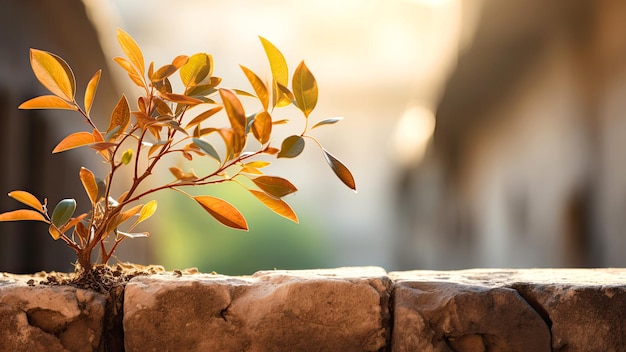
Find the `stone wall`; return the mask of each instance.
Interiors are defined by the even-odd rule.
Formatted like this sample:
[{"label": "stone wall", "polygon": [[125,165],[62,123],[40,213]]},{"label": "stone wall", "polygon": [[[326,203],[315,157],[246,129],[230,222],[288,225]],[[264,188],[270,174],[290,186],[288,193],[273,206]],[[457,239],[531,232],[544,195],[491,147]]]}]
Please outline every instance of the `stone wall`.
[{"label": "stone wall", "polygon": [[538,269],[516,270],[480,269],[456,271],[420,271],[388,272],[376,267],[299,271],[263,271],[247,277],[235,277],[179,271],[136,277],[125,286],[122,327],[113,338],[124,343],[112,348],[109,322],[117,304],[108,304],[105,295],[65,286],[29,286],[30,276],[3,275],[0,279],[0,351],[96,351],[109,350],[144,351],[626,351],[626,269]]}]

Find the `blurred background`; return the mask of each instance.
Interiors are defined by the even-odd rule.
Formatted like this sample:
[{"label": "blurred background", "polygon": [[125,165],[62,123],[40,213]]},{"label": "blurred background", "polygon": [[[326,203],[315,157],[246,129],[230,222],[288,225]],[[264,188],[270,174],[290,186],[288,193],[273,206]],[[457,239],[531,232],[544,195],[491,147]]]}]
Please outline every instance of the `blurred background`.
[{"label": "blurred background", "polygon": [[[303,58],[317,80],[321,94],[311,120],[343,116],[341,123],[313,132],[329,151],[349,166],[356,178],[358,193],[351,192],[337,179],[313,144],[297,159],[275,161],[266,173],[289,178],[300,190],[286,199],[300,216],[299,226],[272,214],[239,187],[211,188],[209,193],[235,203],[249,220],[250,232],[225,229],[192,202],[174,192],[160,193],[157,215],[144,225],[152,237],[124,242],[117,252],[120,261],[163,265],[169,270],[191,267],[233,275],[249,274],[262,269],[288,269],[375,265],[391,270],[491,267],[565,267],[624,266],[626,242],[626,166],[622,160],[626,136],[626,3],[618,0],[508,0],[341,0],[292,1],[126,0],[29,0],[3,3],[0,18],[0,108],[3,114],[0,144],[0,192],[25,189],[53,204],[67,196],[87,203],[77,172],[80,165],[105,172],[91,151],[72,151],[54,155],[48,154],[65,135],[86,128],[79,118],[67,112],[18,111],[19,103],[45,92],[29,70],[28,49],[32,47],[53,52],[64,58],[74,70],[80,92],[97,68],[105,70],[92,113],[104,127],[122,91],[134,102],[137,91],[111,57],[122,55],[115,38],[116,27],[122,28],[137,40],[147,60],[159,67],[178,55],[205,52],[214,55],[215,75],[223,78],[222,86],[249,89],[239,63],[267,76],[269,69],[258,35],[267,38],[283,52],[292,70]],[[0,271],[72,270],[73,252],[50,239],[44,223],[0,223]],[[0,197],[0,212],[16,209],[20,204],[7,197]],[[170,181],[168,171],[153,181]],[[297,113],[286,109],[283,118]]]}]

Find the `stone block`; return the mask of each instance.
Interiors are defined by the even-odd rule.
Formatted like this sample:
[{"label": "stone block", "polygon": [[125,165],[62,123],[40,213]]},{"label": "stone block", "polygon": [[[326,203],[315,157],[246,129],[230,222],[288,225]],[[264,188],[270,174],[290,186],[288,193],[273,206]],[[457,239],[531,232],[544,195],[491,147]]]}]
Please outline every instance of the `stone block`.
[{"label": "stone block", "polygon": [[133,278],[126,286],[124,308],[124,331],[126,351],[277,351],[381,351],[387,348],[390,331],[390,315],[388,307],[391,288],[391,282],[382,268],[345,268],[329,270],[292,271],[262,271],[250,277],[232,277],[202,274],[186,275],[157,275]]},{"label": "stone block", "polygon": [[0,281],[0,351],[68,351],[87,352],[102,350],[103,323],[107,298],[101,294],[68,286],[28,286],[24,278],[32,279],[33,277],[25,277],[12,276],[8,279],[6,275]]}]

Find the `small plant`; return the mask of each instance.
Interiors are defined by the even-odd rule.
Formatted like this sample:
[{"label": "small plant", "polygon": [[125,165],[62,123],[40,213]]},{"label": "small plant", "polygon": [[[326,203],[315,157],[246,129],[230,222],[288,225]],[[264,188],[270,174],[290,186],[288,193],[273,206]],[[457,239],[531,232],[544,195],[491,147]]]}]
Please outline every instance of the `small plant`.
[{"label": "small plant", "polygon": [[[0,213],[0,221],[33,220],[49,223],[49,232],[54,240],[61,240],[76,252],[79,270],[84,274],[92,271],[92,251],[99,247],[101,264],[107,264],[117,247],[127,238],[148,237],[148,232],[135,232],[135,227],[153,215],[158,207],[155,199],[137,205],[156,192],[168,189],[178,191],[193,200],[223,225],[247,231],[248,226],[244,216],[227,201],[207,195],[195,196],[185,192],[184,188],[234,182],[242,186],[268,208],[291,221],[298,222],[296,214],[282,198],[296,191],[296,187],[285,178],[265,175],[261,170],[271,163],[257,157],[295,158],[302,152],[307,139],[315,143],[338,178],[349,188],[356,190],[354,179],[347,167],[323,148],[319,141],[309,134],[312,129],[338,122],[341,118],[328,118],[311,125],[309,118],[317,103],[318,91],[316,80],[303,61],[291,75],[291,89],[288,69],[284,55],[264,37],[260,39],[270,65],[271,79],[266,83],[247,67],[240,66],[252,87],[254,95],[243,90],[219,88],[222,79],[213,75],[214,67],[212,56],[204,53],[176,56],[170,63],[156,69],[153,62],[146,68],[142,52],[136,42],[124,30],[118,29],[117,38],[126,57],[113,58],[127,73],[130,80],[142,90],[134,111],[123,94],[113,110],[106,130],[100,129],[89,115],[102,71],[96,72],[87,84],[82,108],[75,99],[76,83],[72,70],[63,59],[51,53],[34,49],[30,49],[30,62],[35,76],[52,94],[33,98],[21,104],[19,109],[61,109],[76,111],[89,125],[89,131],[72,133],[63,139],[51,153],[57,153],[80,147],[89,147],[107,164],[108,172],[102,180],[87,168],[80,167],[79,177],[90,201],[90,211],[75,216],[77,205],[75,199],[64,199],[58,202],[49,215],[47,198],[42,202],[29,192],[18,190],[8,193],[10,197],[32,208]],[[157,165],[168,155],[177,155],[189,160],[202,157],[206,174],[197,175],[193,170],[172,166],[168,168],[175,180],[153,188],[142,187]],[[293,104],[304,116],[302,131],[283,140],[279,148],[272,145],[272,127],[289,121],[272,119],[273,109]],[[256,99],[261,104],[258,112],[246,114],[239,96]],[[228,126],[209,126],[210,118],[224,111]],[[170,80],[178,72],[183,88],[182,93],[174,93]],[[214,146],[211,134],[224,141],[220,153]],[[119,194],[113,194],[120,184],[128,187]],[[132,168],[122,174],[121,168]]]}]

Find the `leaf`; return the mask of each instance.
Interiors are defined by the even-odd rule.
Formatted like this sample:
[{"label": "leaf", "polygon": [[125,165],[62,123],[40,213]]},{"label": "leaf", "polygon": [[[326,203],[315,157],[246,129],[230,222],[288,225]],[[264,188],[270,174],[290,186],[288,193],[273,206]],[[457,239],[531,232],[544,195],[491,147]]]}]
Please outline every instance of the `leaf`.
[{"label": "leaf", "polygon": [[297,188],[289,181],[283,178],[274,176],[259,176],[251,179],[258,187],[267,193],[277,198],[281,198],[289,194],[296,192]]},{"label": "leaf", "polygon": [[191,97],[184,95],[172,93],[166,93],[160,92],[160,95],[165,99],[172,102],[188,105],[193,106],[200,104],[204,103],[203,102],[202,100]]},{"label": "leaf", "polygon": [[288,137],[282,142],[281,149],[276,158],[292,158],[296,157],[301,154],[305,146],[305,142],[304,138],[298,135],[293,135]]},{"label": "leaf", "polygon": [[75,77],[68,64],[61,58],[51,53],[35,49],[30,49],[30,60],[32,69],[36,77],[45,88],[55,95],[69,102],[74,101],[75,91]]},{"label": "leaf", "polygon": [[353,176],[347,167],[341,162],[325,150],[322,150],[327,162],[331,168],[340,180],[347,186],[352,190],[356,191],[356,186],[355,181]]},{"label": "leaf", "polygon": [[50,225],[49,228],[49,233],[54,240],[57,240],[63,236],[63,233],[54,225]]},{"label": "leaf", "polygon": [[254,161],[244,164],[244,166],[249,167],[257,168],[258,169],[266,167],[272,164],[270,163],[272,162],[262,161],[257,160],[255,161]]},{"label": "leaf", "polygon": [[266,112],[269,106],[269,94],[268,89],[264,82],[251,70],[244,66],[240,65],[241,68],[248,79],[263,107]]},{"label": "leaf", "polygon": [[137,44],[131,36],[121,29],[117,28],[117,38],[120,45],[125,54],[136,70],[139,76],[143,78],[145,71],[145,64],[142,52]]},{"label": "leaf", "polygon": [[28,192],[19,190],[8,193],[8,196],[12,198],[41,212],[45,211],[44,210],[43,206],[39,200],[35,196]]},{"label": "leaf", "polygon": [[71,218],[76,208],[76,201],[73,199],[63,199],[56,205],[54,209],[51,217],[51,221],[56,227],[60,227],[66,224]]},{"label": "leaf", "polygon": [[139,75],[136,70],[133,66],[131,62],[124,58],[120,57],[115,57],[113,60],[119,64],[124,70],[126,70],[128,74],[130,79],[138,86],[143,88],[145,87],[145,83],[143,80],[142,76]]},{"label": "leaf", "polygon": [[87,215],[85,212],[77,217],[70,219],[70,221],[63,226],[64,227],[59,228],[60,232],[63,233],[72,228],[74,226],[82,224],[80,223]]},{"label": "leaf", "polygon": [[125,237],[132,238],[142,238],[149,237],[149,233],[148,232],[134,233],[130,233],[119,231],[116,232],[116,233]]},{"label": "leaf", "polygon": [[182,66],[188,61],[188,57],[184,55],[180,55],[173,60],[171,64],[165,65],[156,71],[155,73],[149,74],[150,78],[152,82],[156,82],[161,81],[166,78],[170,76],[178,70]]},{"label": "leaf", "polygon": [[54,109],[73,110],[77,110],[77,107],[69,103],[63,99],[58,97],[54,95],[45,95],[43,96],[35,97],[21,104],[18,108],[21,109]]},{"label": "leaf", "polygon": [[[245,138],[246,116],[242,104],[233,92],[225,89],[218,89],[221,97],[234,134],[230,142],[230,147],[231,153],[229,153],[229,157],[235,157],[239,155],[245,146]],[[225,140],[227,139],[222,135]]]},{"label": "leaf", "polygon": [[337,117],[333,118],[329,118],[322,120],[318,122],[310,128],[312,129],[323,125],[327,125],[334,124],[344,119],[342,118],[344,117]]},{"label": "leaf", "polygon": [[102,70],[98,70],[93,76],[90,80],[88,84],[85,92],[84,101],[85,110],[87,114],[89,114],[92,106],[95,95],[101,76]]},{"label": "leaf", "polygon": [[221,199],[208,196],[196,196],[192,198],[201,205],[200,206],[217,220],[224,225],[232,228],[244,230],[248,230],[247,222],[239,210],[229,203]]},{"label": "leaf", "polygon": [[204,53],[198,53],[191,56],[185,65],[182,66],[179,73],[182,81],[186,88],[198,85],[207,77],[211,75],[212,71],[212,65],[213,61],[211,56]]},{"label": "leaf", "polygon": [[287,86],[288,82],[288,68],[287,63],[283,55],[271,42],[264,38],[259,36],[267,57],[269,61],[272,74],[275,81],[284,86]]},{"label": "leaf", "polygon": [[93,134],[88,132],[77,132],[72,134],[71,134],[63,139],[54,149],[51,153],[58,153],[64,151],[91,144],[95,142]]},{"label": "leaf", "polygon": [[80,179],[93,206],[97,203],[98,199],[98,185],[94,175],[88,168],[81,167],[79,173]]},{"label": "leaf", "polygon": [[185,182],[194,181],[198,179],[198,176],[192,171],[186,173],[179,168],[177,167],[170,167],[169,169],[172,174],[174,175],[177,180]]},{"label": "leaf", "polygon": [[151,200],[142,207],[140,212],[139,217],[133,226],[132,225],[133,228],[138,224],[148,219],[149,218],[156,212],[158,204],[156,200]]},{"label": "leaf", "polygon": [[133,151],[132,149],[128,149],[122,154],[121,159],[121,163],[125,165],[127,165],[131,162],[133,155]]},{"label": "leaf", "polygon": [[197,125],[222,110],[223,106],[217,106],[215,107],[210,109],[198,115],[194,118],[186,125],[185,129],[188,129]]},{"label": "leaf", "polygon": [[27,209],[18,210],[7,212],[0,214],[0,221],[18,221],[27,220],[40,221],[48,223],[50,222],[44,217],[42,213],[33,210]]},{"label": "leaf", "polygon": [[[124,132],[130,123],[130,108],[125,95],[122,95],[116,106],[113,111],[111,116],[107,134],[109,141],[113,140],[122,133]],[[112,132],[115,128],[119,128],[116,132]],[[111,132],[111,134],[108,133]]]},{"label": "leaf", "polygon": [[268,142],[270,138],[272,129],[272,122],[271,115],[266,111],[260,111],[255,117],[252,126],[252,130],[253,134],[258,141],[262,144],[264,144]]},{"label": "leaf", "polygon": [[196,145],[203,151],[208,155],[212,157],[221,163],[221,160],[219,155],[213,146],[209,143],[201,139],[197,138],[193,138],[193,141],[195,145]]},{"label": "leaf", "polygon": [[255,197],[261,201],[264,205],[277,214],[286,218],[296,223],[300,222],[299,221],[296,214],[290,206],[283,200],[274,198],[260,191],[254,190],[249,190]]},{"label": "leaf", "polygon": [[309,115],[315,107],[318,99],[318,89],[316,81],[314,77],[305,64],[303,60],[295,71],[292,80],[293,93],[298,107],[304,114],[308,118]]}]

